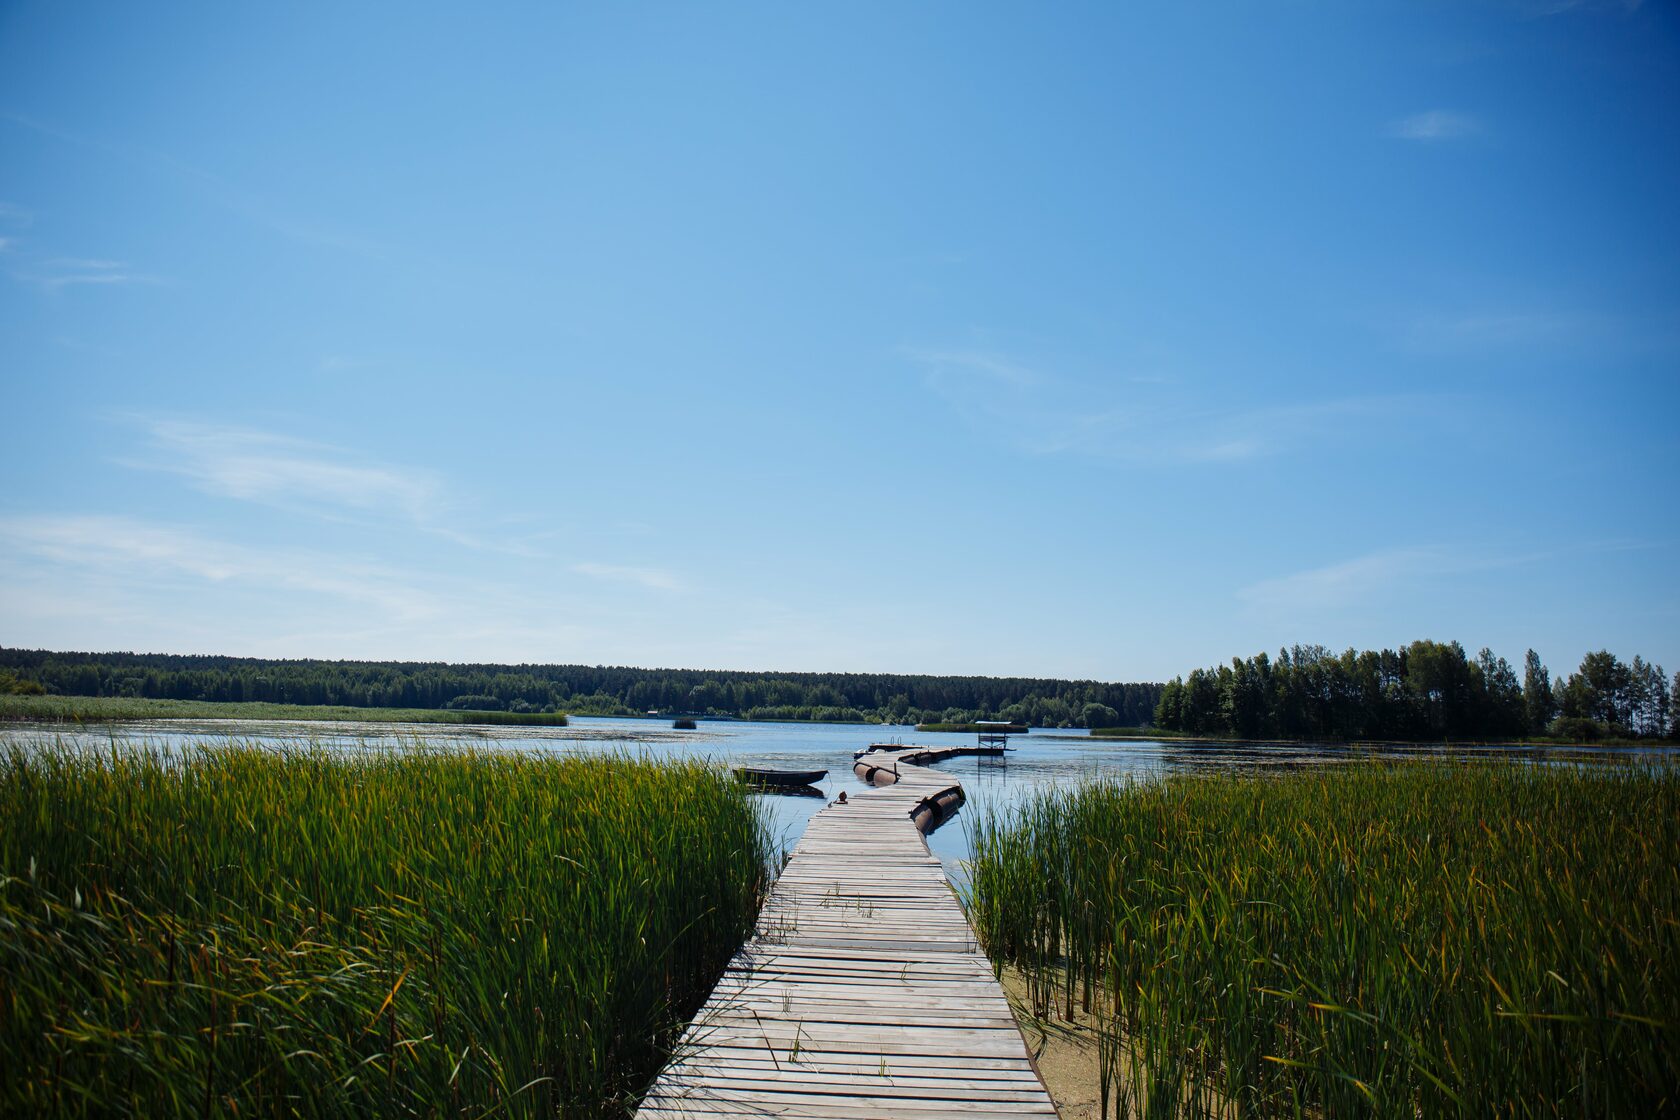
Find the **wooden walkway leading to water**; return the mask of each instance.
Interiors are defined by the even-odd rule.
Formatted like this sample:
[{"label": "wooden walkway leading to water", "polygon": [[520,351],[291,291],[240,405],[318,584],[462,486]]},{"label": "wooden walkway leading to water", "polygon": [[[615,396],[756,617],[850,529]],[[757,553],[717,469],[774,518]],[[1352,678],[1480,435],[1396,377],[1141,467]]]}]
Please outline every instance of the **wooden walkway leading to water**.
[{"label": "wooden walkway leading to water", "polygon": [[914,764],[974,750],[903,749],[867,753],[858,760],[858,774],[879,787],[816,813],[771,893],[754,936],[734,958],[708,1001],[685,1033],[677,1057],[661,1072],[636,1115],[649,1120],[784,1116],[841,1120],[954,1120],[961,1115],[1055,1117],[1054,1108],[1031,1064],[1008,1005],[936,858],[929,853],[916,824],[932,829],[962,799],[956,779]]}]

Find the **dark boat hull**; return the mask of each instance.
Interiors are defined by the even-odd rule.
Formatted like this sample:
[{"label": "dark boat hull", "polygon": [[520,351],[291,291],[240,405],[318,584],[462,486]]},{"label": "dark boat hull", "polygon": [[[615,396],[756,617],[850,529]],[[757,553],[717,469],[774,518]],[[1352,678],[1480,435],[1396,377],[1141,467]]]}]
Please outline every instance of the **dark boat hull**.
[{"label": "dark boat hull", "polygon": [[791,771],[754,768],[736,768],[734,772],[739,779],[757,785],[776,787],[796,787],[813,785],[827,776],[828,770]]}]

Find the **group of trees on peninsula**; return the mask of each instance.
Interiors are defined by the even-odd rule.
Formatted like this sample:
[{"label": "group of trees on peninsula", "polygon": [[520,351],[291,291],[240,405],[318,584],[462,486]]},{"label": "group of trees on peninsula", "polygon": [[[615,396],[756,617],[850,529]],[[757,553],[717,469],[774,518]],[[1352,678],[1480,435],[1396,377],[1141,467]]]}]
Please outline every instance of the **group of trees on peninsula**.
[{"label": "group of trees on peninsula", "polygon": [[1160,684],[989,677],[842,673],[772,673],[563,665],[519,665],[293,660],[122,653],[67,653],[0,648],[0,670],[21,687],[68,695],[397,708],[459,708],[635,716],[649,711],[744,718],[909,723],[1006,719],[1041,727],[1136,726],[1149,723],[1161,693]]},{"label": "group of trees on peninsula", "polygon": [[1264,653],[1176,678],[1164,685],[1153,721],[1162,729],[1197,735],[1290,739],[1485,740],[1545,735],[1578,740],[1608,736],[1638,738],[1680,737],[1680,673],[1670,682],[1662,668],[1636,656],[1628,663],[1606,651],[1588,653],[1575,673],[1555,680],[1534,650],[1527,653],[1520,681],[1515,667],[1485,648],[1471,658],[1458,642],[1417,641],[1398,650],[1333,652],[1315,644],[1281,650],[1275,660]]}]

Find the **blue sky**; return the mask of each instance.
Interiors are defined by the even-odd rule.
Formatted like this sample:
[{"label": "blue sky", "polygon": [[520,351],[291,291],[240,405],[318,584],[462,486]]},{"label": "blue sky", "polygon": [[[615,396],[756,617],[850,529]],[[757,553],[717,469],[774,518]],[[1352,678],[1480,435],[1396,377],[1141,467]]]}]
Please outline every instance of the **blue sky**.
[{"label": "blue sky", "polygon": [[0,367],[8,423],[0,451],[0,645],[267,655],[979,673],[1149,679],[1295,642],[1382,647],[1433,636],[1568,668],[1599,647],[1680,667],[1676,516],[1680,437],[1680,15],[1663,3],[1271,4],[393,7],[11,3],[0,7]]}]

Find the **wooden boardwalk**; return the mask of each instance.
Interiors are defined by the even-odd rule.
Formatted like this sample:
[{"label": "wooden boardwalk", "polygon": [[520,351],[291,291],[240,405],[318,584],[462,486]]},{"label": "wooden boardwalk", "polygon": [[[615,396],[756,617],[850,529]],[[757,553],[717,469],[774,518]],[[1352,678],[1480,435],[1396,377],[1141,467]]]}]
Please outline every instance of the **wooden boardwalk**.
[{"label": "wooden boardwalk", "polygon": [[868,753],[858,759],[858,774],[879,787],[816,813],[769,897],[754,936],[734,958],[708,1001],[684,1035],[677,1057],[661,1072],[636,1115],[649,1120],[784,1116],[846,1120],[954,1120],[961,1115],[1056,1117],[990,965],[982,954],[938,860],[929,853],[912,815],[931,831],[962,799],[956,780],[914,764],[970,750],[930,751],[914,747]]}]

